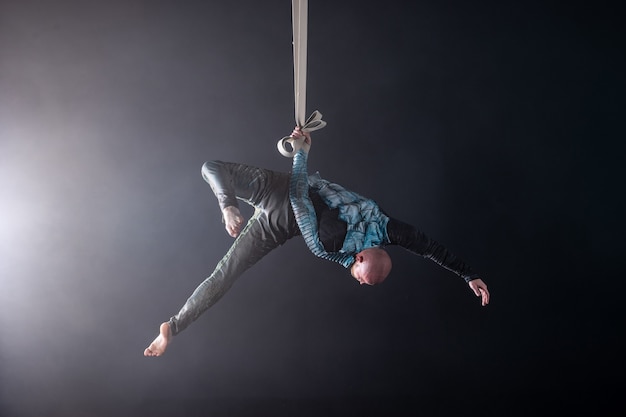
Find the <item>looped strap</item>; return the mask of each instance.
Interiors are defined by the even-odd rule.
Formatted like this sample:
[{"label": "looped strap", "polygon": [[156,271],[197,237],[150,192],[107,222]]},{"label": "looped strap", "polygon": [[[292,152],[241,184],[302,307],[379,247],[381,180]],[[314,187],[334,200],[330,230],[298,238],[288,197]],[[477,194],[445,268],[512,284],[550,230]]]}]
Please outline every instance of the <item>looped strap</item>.
[{"label": "looped strap", "polygon": [[[305,142],[304,138],[297,139],[290,136],[286,136],[279,140],[277,144],[278,151],[285,157],[293,157],[299,150],[304,148],[307,152],[310,145]],[[322,114],[316,109],[301,127],[302,132],[310,132],[321,129],[326,126],[326,122],[322,120]],[[288,143],[289,147],[286,147]]]}]

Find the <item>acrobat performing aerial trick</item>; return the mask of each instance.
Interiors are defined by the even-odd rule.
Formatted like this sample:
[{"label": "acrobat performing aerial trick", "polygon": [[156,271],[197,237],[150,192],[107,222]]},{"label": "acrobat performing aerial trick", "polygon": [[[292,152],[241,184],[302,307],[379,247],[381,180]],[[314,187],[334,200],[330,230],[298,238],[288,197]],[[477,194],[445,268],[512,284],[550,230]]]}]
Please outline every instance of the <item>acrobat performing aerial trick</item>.
[{"label": "acrobat performing aerial trick", "polygon": [[[242,274],[270,252],[297,236],[302,236],[313,255],[337,263],[347,269],[360,284],[373,285],[382,283],[391,272],[392,262],[385,246],[398,245],[415,254],[431,260],[462,278],[485,307],[489,303],[490,294],[486,284],[465,262],[415,227],[391,216],[379,208],[376,202],[322,178],[318,174],[308,175],[307,162],[312,143],[311,132],[323,128],[326,124],[317,110],[305,121],[306,84],[307,0],[292,0],[293,22],[294,84],[296,126],[290,135],[281,139],[276,146],[283,155],[292,158],[291,172],[279,172],[238,163],[215,161],[206,162],[202,167],[202,175],[217,198],[228,234],[235,239],[231,247],[217,265],[212,274],[199,285],[176,314],[160,325],[158,335],[144,351],[144,356],[160,356],[164,354],[173,337],[184,330],[222,297]],[[240,200],[254,207],[254,213],[246,223],[238,208]]]}]

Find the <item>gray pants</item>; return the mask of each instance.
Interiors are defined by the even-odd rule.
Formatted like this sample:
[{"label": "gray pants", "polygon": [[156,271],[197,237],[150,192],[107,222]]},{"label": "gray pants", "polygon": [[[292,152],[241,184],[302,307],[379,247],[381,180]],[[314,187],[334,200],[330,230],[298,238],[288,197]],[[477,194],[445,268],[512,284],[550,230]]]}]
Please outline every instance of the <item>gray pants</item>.
[{"label": "gray pants", "polygon": [[221,209],[228,206],[238,206],[238,199],[255,207],[254,213],[229,250],[219,262],[211,275],[198,286],[177,314],[169,320],[172,334],[176,335],[187,327],[216,302],[227,292],[239,276],[271,251],[299,233],[289,200],[289,188],[290,174],[240,164],[217,161],[205,162],[202,168],[202,176],[209,184],[218,200]]}]

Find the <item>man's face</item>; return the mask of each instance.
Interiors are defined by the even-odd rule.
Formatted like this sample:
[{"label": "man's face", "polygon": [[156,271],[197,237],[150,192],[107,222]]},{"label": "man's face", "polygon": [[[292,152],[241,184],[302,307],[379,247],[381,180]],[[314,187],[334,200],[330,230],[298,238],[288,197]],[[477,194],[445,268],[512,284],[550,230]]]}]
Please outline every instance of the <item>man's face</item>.
[{"label": "man's face", "polygon": [[391,261],[388,255],[384,250],[377,248],[370,248],[362,251],[355,255],[355,261],[351,268],[351,274],[360,284],[373,285],[382,283],[388,275],[391,268]]},{"label": "man's face", "polygon": [[365,263],[361,256],[360,260],[358,254],[354,263],[351,268],[351,275],[362,285],[375,285],[367,277],[367,271],[365,267]]}]

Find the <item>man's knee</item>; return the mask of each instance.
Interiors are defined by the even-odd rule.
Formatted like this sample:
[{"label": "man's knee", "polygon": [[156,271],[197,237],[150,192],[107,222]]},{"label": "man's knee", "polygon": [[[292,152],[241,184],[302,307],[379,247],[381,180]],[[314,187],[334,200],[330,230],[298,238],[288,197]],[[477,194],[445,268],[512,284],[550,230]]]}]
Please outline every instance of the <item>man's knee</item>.
[{"label": "man's knee", "polygon": [[222,166],[224,165],[224,162],[217,160],[206,161],[202,166],[201,171],[202,176],[207,182],[211,183],[211,179],[218,177]]},{"label": "man's knee", "polygon": [[216,160],[211,160],[203,163],[201,170],[203,176],[209,175],[216,172],[223,163],[222,161]]}]

